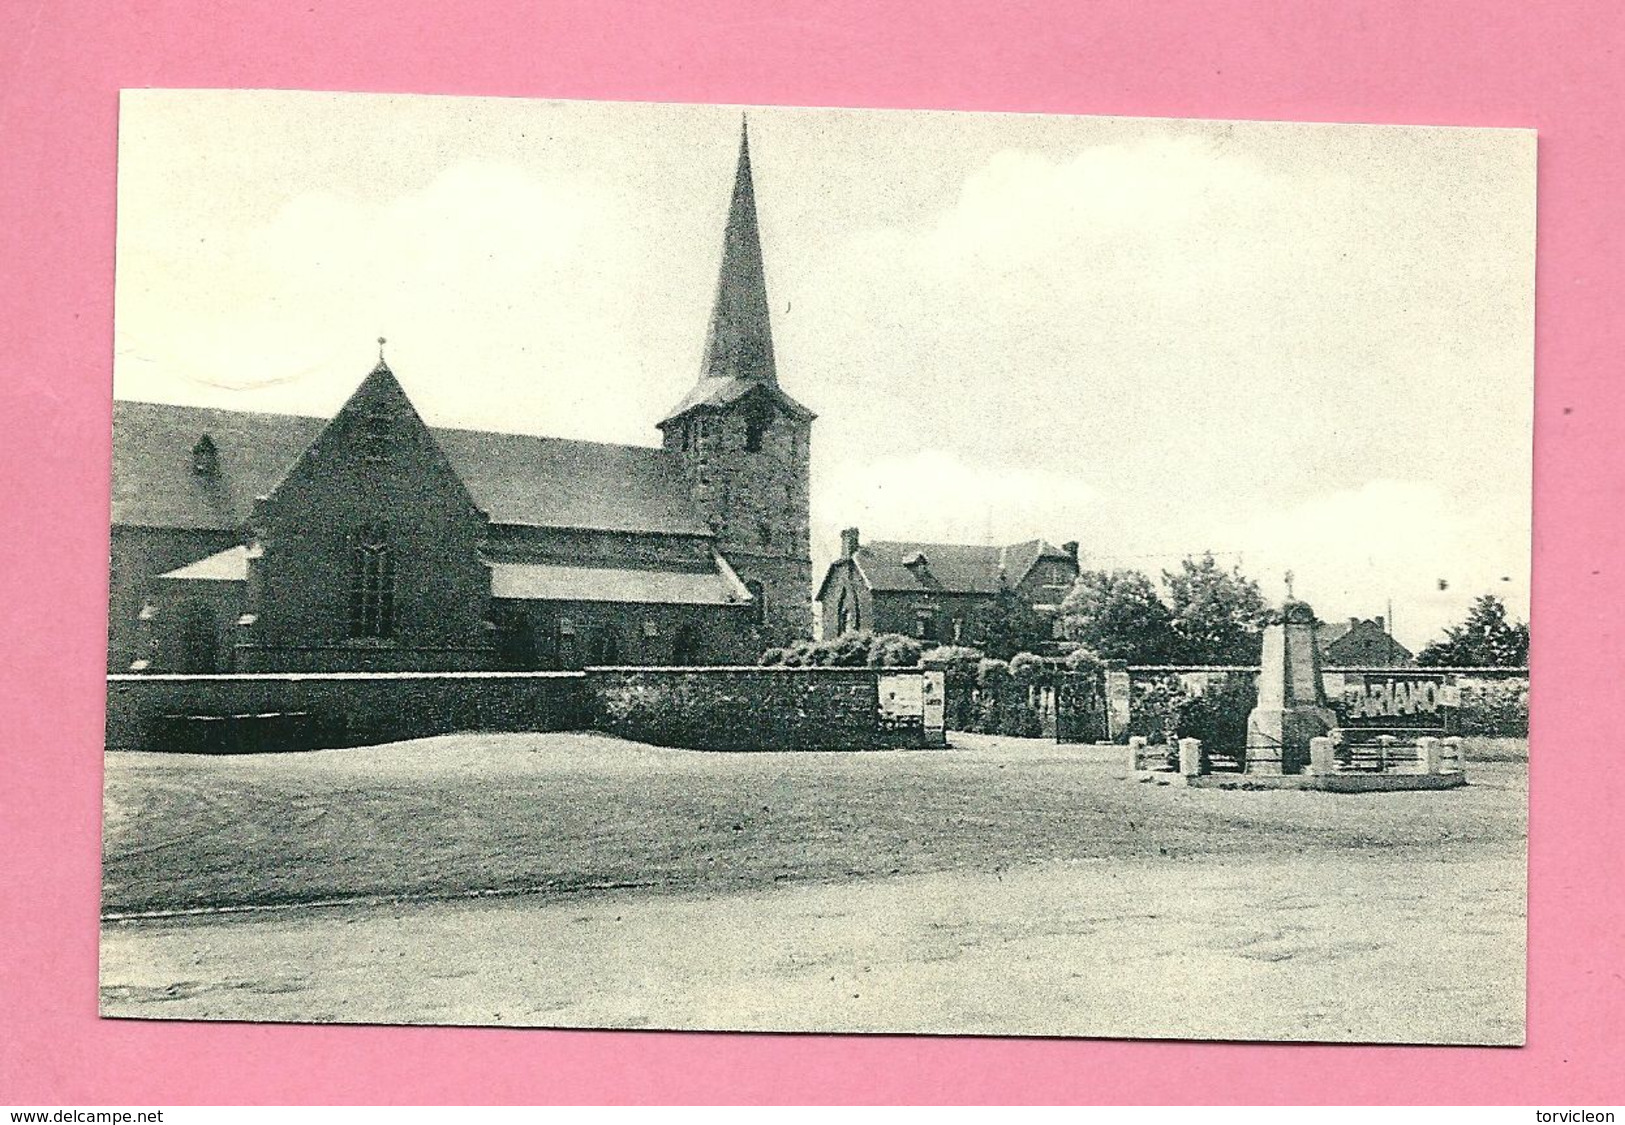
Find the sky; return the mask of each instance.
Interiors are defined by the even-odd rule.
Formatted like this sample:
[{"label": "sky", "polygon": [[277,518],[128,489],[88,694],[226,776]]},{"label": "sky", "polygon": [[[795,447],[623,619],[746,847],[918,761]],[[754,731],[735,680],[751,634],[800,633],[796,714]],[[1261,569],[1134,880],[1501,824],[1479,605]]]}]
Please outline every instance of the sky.
[{"label": "sky", "polygon": [[671,105],[249,91],[125,91],[121,105],[114,393],[119,398],[314,415],[332,414],[376,362],[380,335],[392,369],[429,423],[654,445],[656,423],[698,377],[743,112],[747,112],[780,384],[812,410],[814,568],[822,573],[847,525],[871,539],[980,542],[1080,541],[1084,566],[1162,571],[1203,550],[1254,577],[1273,601],[1292,588],[1326,620],[1391,614],[1396,638],[1417,649],[1490,591],[1527,619],[1530,547],[1535,161],[1532,131]]}]

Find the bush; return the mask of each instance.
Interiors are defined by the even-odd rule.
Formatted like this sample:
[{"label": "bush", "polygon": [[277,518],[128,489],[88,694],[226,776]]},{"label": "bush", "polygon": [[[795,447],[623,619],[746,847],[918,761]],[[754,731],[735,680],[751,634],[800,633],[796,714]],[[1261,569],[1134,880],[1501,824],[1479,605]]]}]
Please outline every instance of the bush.
[{"label": "bush", "polygon": [[897,634],[874,634],[856,631],[827,641],[798,640],[788,647],[767,649],[758,660],[760,666],[816,667],[911,667],[917,665],[921,647],[916,640]]},{"label": "bush", "polygon": [[1176,675],[1168,675],[1156,680],[1144,681],[1136,680],[1131,683],[1130,719],[1126,734],[1146,737],[1151,742],[1161,742],[1176,728],[1177,710],[1185,695],[1182,683]]},{"label": "bush", "polygon": [[1103,677],[1105,670],[1105,663],[1094,651],[1086,646],[1077,645],[1062,658],[1063,667],[1069,672],[1086,672]]},{"label": "bush", "polygon": [[1218,752],[1228,755],[1240,755],[1246,747],[1248,716],[1256,705],[1256,682],[1247,675],[1227,675],[1220,681],[1210,683],[1202,694],[1192,694],[1182,690],[1172,705],[1173,727],[1177,736],[1201,739],[1205,752]]},{"label": "bush", "polygon": [[1043,678],[1048,672],[1047,662],[1039,656],[1023,651],[1014,656],[1009,663],[1009,670],[1013,679],[1019,684],[1032,684]]},{"label": "bush", "polygon": [[1503,680],[1471,680],[1463,678],[1460,683],[1462,702],[1458,717],[1460,734],[1512,738],[1527,738],[1529,718],[1529,682],[1525,679]]},{"label": "bush", "polygon": [[923,647],[916,639],[899,634],[883,634],[875,637],[869,649],[867,661],[869,666],[886,668],[918,666],[921,662]]}]

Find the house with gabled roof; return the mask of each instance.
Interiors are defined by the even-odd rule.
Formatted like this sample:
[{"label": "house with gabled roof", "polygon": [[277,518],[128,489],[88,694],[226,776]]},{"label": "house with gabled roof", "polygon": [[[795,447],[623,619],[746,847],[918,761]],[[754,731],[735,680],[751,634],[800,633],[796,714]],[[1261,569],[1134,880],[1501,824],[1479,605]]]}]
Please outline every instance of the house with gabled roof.
[{"label": "house with gabled roof", "polygon": [[811,413],[778,386],[747,136],[743,129],[701,375],[692,390],[658,422],[660,446],[630,446],[431,426],[420,415],[383,354],[336,416],[327,419],[127,401],[114,403],[109,672],[405,671],[752,662],[762,649],[810,635],[812,620],[808,509]]},{"label": "house with gabled roof", "polygon": [[929,642],[975,644],[979,638],[979,617],[1003,589],[1012,590],[1039,613],[1053,618],[1078,573],[1077,542],[1056,546],[1040,538],[1003,546],[896,541],[862,542],[858,528],[843,531],[840,555],[828,568],[817,593],[823,637],[832,638],[851,632],[901,633]]},{"label": "house with gabled roof", "polygon": [[1337,667],[1401,667],[1415,665],[1414,654],[1391,636],[1383,616],[1368,619],[1351,617],[1344,621],[1318,624],[1315,633],[1323,665]]}]

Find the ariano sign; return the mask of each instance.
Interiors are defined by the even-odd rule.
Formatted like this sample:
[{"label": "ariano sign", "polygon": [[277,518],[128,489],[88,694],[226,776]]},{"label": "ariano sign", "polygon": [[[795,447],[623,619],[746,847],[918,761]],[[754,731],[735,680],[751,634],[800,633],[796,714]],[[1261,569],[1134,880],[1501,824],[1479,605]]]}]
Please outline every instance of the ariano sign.
[{"label": "ariano sign", "polygon": [[1438,674],[1396,673],[1346,673],[1327,673],[1327,694],[1344,727],[1379,727],[1446,730],[1450,725],[1450,714],[1460,703],[1460,690]]}]

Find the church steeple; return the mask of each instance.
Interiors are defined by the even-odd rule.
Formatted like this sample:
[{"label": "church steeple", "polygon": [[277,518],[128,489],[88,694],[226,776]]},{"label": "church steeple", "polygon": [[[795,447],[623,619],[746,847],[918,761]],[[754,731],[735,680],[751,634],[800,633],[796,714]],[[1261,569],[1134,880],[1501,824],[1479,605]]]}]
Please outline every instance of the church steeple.
[{"label": "church steeple", "polygon": [[725,232],[720,269],[701,371],[702,378],[737,378],[776,384],[777,380],[749,148],[748,124],[742,120],[736,173]]}]

